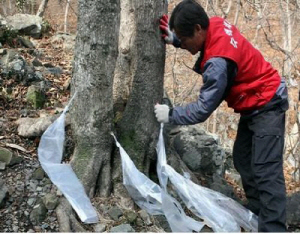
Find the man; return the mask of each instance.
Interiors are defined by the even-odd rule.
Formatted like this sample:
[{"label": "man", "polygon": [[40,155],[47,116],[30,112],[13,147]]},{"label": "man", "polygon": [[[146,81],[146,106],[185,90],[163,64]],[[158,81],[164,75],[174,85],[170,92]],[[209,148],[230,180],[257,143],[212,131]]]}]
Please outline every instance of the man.
[{"label": "man", "polygon": [[169,24],[167,16],[162,16],[160,28],[165,42],[187,50],[194,55],[200,51],[200,56],[193,69],[202,75],[203,81],[198,100],[183,106],[178,106],[171,109],[166,105],[155,105],[155,112],[158,122],[180,125],[196,124],[205,121],[223,100],[227,101],[229,107],[233,107],[234,111],[241,114],[236,139],[233,150],[234,165],[241,176],[248,203],[246,207],[259,216],[258,232],[286,232],[286,216],[285,212],[286,206],[286,199],[285,184],[283,172],[283,156],[285,121],[285,112],[288,108],[287,91],[285,81],[281,79],[278,73],[263,57],[240,33],[236,28],[224,19],[217,17],[209,18],[202,7],[195,0],[184,0],[173,10]]}]

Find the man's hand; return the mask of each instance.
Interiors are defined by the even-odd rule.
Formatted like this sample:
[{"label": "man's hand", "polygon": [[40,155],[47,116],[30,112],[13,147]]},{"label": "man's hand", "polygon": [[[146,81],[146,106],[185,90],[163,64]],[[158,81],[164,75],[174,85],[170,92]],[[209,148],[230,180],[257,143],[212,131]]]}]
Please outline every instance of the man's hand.
[{"label": "man's hand", "polygon": [[160,20],[160,26],[159,26],[162,32],[162,37],[167,44],[173,44],[174,40],[174,36],[172,31],[170,30],[169,25],[168,15],[163,15]]},{"label": "man's hand", "polygon": [[155,111],[154,109],[155,115],[156,117],[158,122],[164,123],[168,123],[169,121],[169,111],[170,109],[168,105],[164,105],[156,104],[155,107]]}]

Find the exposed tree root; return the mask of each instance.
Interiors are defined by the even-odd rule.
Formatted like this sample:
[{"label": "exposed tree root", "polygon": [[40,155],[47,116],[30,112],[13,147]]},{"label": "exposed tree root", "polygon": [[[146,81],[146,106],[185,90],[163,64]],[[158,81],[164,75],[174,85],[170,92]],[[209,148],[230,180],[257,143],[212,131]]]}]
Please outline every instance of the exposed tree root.
[{"label": "exposed tree root", "polygon": [[86,232],[88,231],[84,228],[82,226],[78,220],[77,221],[76,216],[71,206],[67,200],[66,198],[61,198],[60,203],[57,208],[56,210],[59,226],[59,231],[62,232]]}]

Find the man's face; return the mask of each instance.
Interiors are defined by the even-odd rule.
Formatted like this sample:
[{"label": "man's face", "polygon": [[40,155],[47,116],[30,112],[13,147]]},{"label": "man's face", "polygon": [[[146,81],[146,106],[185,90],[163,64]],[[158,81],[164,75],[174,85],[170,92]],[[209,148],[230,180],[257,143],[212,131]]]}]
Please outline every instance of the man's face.
[{"label": "man's face", "polygon": [[182,36],[175,30],[175,32],[178,38],[181,42],[181,48],[184,49],[188,50],[192,55],[194,55],[200,51],[202,47],[205,40],[206,33],[205,30],[201,29],[201,26],[197,24],[195,27],[193,36],[190,37]]}]

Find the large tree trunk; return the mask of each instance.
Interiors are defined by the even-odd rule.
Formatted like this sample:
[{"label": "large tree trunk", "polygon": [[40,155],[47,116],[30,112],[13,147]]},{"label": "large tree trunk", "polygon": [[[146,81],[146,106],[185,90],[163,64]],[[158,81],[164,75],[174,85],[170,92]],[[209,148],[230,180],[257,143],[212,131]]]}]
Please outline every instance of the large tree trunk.
[{"label": "large tree trunk", "polygon": [[[160,36],[159,27],[159,19],[167,11],[167,2],[154,0],[129,0],[126,10],[130,14],[127,14],[132,23],[131,33],[126,50],[121,50],[119,56],[119,61],[121,61],[122,57],[127,59],[127,64],[126,68],[130,70],[125,72],[132,76],[125,81],[131,84],[129,97],[127,101],[125,109],[120,119],[117,123],[118,134],[120,142],[132,159],[137,167],[146,174],[149,174],[150,163],[156,157],[155,148],[157,140],[159,127],[154,115],[154,105],[162,101],[163,95],[163,80],[165,56],[165,46]],[[116,78],[125,78],[120,76],[116,76]]]},{"label": "large tree trunk", "polygon": [[[75,147],[71,163],[75,172],[83,184],[89,196],[92,197],[96,194],[100,196],[108,196],[112,190],[112,168],[117,171],[114,178],[115,184],[120,185],[121,180],[120,165],[120,155],[116,153],[112,159],[112,148],[113,144],[110,132],[116,127],[118,138],[139,169],[148,175],[150,164],[150,160],[155,158],[155,148],[158,136],[159,125],[154,117],[154,104],[161,101],[163,97],[163,81],[165,54],[165,46],[160,36],[159,27],[159,19],[167,10],[167,1],[145,0],[127,0],[122,2],[123,10],[122,20],[128,22],[122,24],[122,34],[126,39],[120,37],[121,45],[117,68],[115,72],[115,94],[113,99],[113,80],[118,51],[119,11],[119,0],[91,1],[80,0],[78,6],[79,11],[77,39],[75,49],[75,60],[74,73],[72,81],[72,93],[78,92],[71,107],[72,125]],[[59,207],[58,212],[60,219],[64,224],[64,231],[74,230],[71,220],[64,220],[65,215],[72,217],[65,201]],[[122,108],[116,108],[119,112],[114,120],[113,100],[122,104]],[[130,19],[130,24],[126,18],[124,11]],[[120,90],[125,87],[126,93]]]},{"label": "large tree trunk", "polygon": [[99,185],[99,192],[101,196],[107,196],[111,190],[111,158],[112,138],[110,134],[112,130],[113,110],[113,101],[112,97],[113,77],[118,51],[119,14],[120,10],[119,0],[81,0],[79,3],[78,29],[75,53],[75,60],[74,73],[72,81],[72,91],[73,95],[77,90],[77,95],[74,101],[71,110],[73,132],[75,143],[75,148],[72,160],[73,169],[81,180],[87,192],[90,197],[94,196],[97,180]]}]

